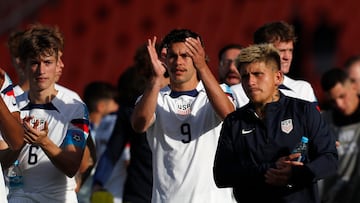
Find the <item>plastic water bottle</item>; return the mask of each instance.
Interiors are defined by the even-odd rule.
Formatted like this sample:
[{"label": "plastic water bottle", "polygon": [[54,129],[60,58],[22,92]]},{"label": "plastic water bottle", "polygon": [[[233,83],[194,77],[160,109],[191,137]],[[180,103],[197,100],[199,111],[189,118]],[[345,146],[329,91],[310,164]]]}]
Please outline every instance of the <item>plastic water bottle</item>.
[{"label": "plastic water bottle", "polygon": [[[293,148],[292,154],[298,153],[302,153],[301,154],[298,158],[296,158],[291,161],[295,161],[304,162],[306,160],[308,147],[308,138],[303,136],[302,135],[301,142],[298,143],[294,149]],[[293,186],[292,184],[287,184],[286,187],[290,189],[294,187]]]},{"label": "plastic water bottle", "polygon": [[304,162],[306,158],[307,154],[308,146],[307,147],[308,143],[308,138],[303,136],[302,135],[301,141],[294,149],[292,152],[292,154],[297,153],[301,153],[301,156],[300,156],[294,160],[292,161],[295,161]]},{"label": "plastic water bottle", "polygon": [[19,162],[17,159],[11,167],[9,167],[7,175],[8,179],[8,185],[10,190],[14,190],[19,189],[23,187],[23,176],[19,166]]}]

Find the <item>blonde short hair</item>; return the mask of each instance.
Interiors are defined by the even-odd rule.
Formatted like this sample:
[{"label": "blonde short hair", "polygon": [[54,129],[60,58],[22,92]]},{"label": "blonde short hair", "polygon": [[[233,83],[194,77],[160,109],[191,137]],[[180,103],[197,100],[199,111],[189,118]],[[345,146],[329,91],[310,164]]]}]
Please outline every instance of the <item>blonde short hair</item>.
[{"label": "blonde short hair", "polygon": [[274,70],[280,70],[281,65],[279,52],[278,51],[272,44],[254,44],[256,45],[251,45],[245,48],[241,49],[241,51],[237,58],[235,60],[235,64],[239,72],[241,68],[251,63],[258,62],[265,62],[265,64],[270,65],[271,65]]}]

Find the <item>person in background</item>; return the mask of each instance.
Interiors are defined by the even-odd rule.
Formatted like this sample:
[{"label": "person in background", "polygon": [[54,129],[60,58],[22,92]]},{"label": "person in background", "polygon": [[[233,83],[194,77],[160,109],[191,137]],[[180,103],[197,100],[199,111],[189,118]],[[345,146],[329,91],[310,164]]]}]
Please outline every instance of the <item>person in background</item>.
[{"label": "person in background", "polygon": [[[119,95],[118,100],[120,107],[117,113],[117,119],[116,124],[106,148],[98,163],[94,177],[93,191],[101,191],[106,183],[111,179],[110,174],[120,172],[115,170],[114,166],[119,160],[126,146],[129,142],[131,147],[130,154],[131,160],[128,169],[123,194],[123,202],[128,203],[132,202],[141,203],[146,203],[151,202],[152,186],[152,153],[146,138],[146,133],[137,134],[131,127],[130,119],[136,100],[143,92],[148,83],[153,76],[153,69],[147,49],[146,45],[142,45],[138,49],[135,54],[133,66],[129,67],[119,78],[118,83],[118,91]],[[164,77],[164,84],[168,85],[168,78]]]},{"label": "person in background", "polygon": [[15,95],[19,95],[28,90],[29,88],[29,83],[24,70],[24,66],[21,62],[19,56],[18,50],[19,44],[25,31],[13,31],[10,35],[8,39],[7,44],[11,59],[12,65],[14,68],[18,78],[18,84],[14,87]]},{"label": "person in background", "polygon": [[85,104],[68,96],[63,92],[55,89],[55,83],[58,78],[57,73],[59,67],[59,53],[63,48],[62,35],[56,27],[34,25],[27,29],[23,35],[18,48],[19,58],[24,67],[25,74],[29,82],[29,88],[27,99],[18,103],[21,113],[25,135],[24,139],[26,143],[23,147],[18,158],[20,168],[23,174],[23,187],[19,190],[10,190],[8,197],[9,202],[25,202],[29,201],[48,202],[64,202],[68,203],[77,202],[75,190],[76,185],[74,177],[79,168],[84,151],[88,134],[89,125],[87,108]]},{"label": "person in background", "polygon": [[344,66],[345,66],[345,70],[346,70],[351,80],[352,80],[355,85],[357,89],[357,92],[360,96],[360,55],[356,55],[347,59]]},{"label": "person in background", "polygon": [[295,32],[295,30],[293,26],[283,21],[276,21],[274,22],[266,23],[254,32],[254,44],[269,43],[273,44],[275,48],[279,50],[281,61],[281,71],[284,76],[282,84],[279,88],[285,95],[301,99],[312,102],[317,103],[316,97],[312,87],[308,82],[301,80],[294,80],[285,75],[289,73],[293,57],[294,46],[296,42],[297,38]]},{"label": "person in background", "polygon": [[[100,157],[105,150],[106,146],[114,127],[116,119],[116,113],[119,107],[117,102],[117,98],[118,94],[116,88],[111,84],[107,82],[99,81],[91,82],[85,87],[83,96],[84,100],[88,107],[89,111],[90,124],[91,136],[95,143],[96,153],[97,157]],[[113,177],[108,186],[107,184],[106,190],[111,193],[114,198],[114,202],[122,202],[122,191],[123,183],[125,179],[126,175],[126,164],[123,162],[119,162],[118,171],[119,169],[119,175]],[[86,187],[82,187],[80,192],[78,195],[80,202],[90,202],[93,175],[94,171],[92,170],[91,175],[86,183]]]},{"label": "person in background", "polygon": [[[164,37],[166,52],[165,67],[159,59],[155,49],[156,37],[148,42],[148,50],[153,66],[155,75],[137,103],[131,118],[131,123],[134,130],[139,133],[145,132],[153,155],[153,183],[152,202],[233,202],[231,190],[217,189],[212,176],[212,164],[218,138],[216,128],[225,116],[234,110],[234,105],[229,97],[227,97],[211,72],[206,62],[206,56],[200,36],[196,33],[187,29],[174,29]],[[170,80],[170,85],[164,88],[163,76],[167,70]]]},{"label": "person in background", "polygon": [[[333,175],[337,168],[337,153],[335,145],[335,139],[329,128],[314,104],[306,101],[286,96],[279,91],[278,87],[282,84],[283,76],[280,63],[280,56],[277,49],[271,44],[251,45],[241,50],[236,62],[241,77],[243,89],[250,100],[248,104],[225,117],[218,143],[214,164],[214,179],[218,187],[223,188],[229,187],[234,188],[234,194],[237,201],[242,203],[253,202],[269,202],[273,203],[284,202],[312,202],[320,203],[317,188],[317,180]],[[307,154],[291,153],[304,135],[308,139]],[[294,160],[304,155],[304,159],[302,162]]]},{"label": "person in background", "polygon": [[[19,111],[14,94],[12,86],[12,81],[3,69],[0,69],[0,133],[0,177],[3,177],[3,169],[5,170],[7,168],[14,162],[24,142],[24,131],[20,123],[20,115]],[[0,202],[7,203],[7,192],[5,186],[4,178],[0,178]],[[15,153],[15,155],[11,154]]]},{"label": "person in background", "polygon": [[240,84],[241,80],[240,75],[236,67],[234,62],[235,58],[239,55],[242,45],[238,44],[227,44],[221,49],[218,54],[219,62],[218,75],[219,73],[219,82],[223,91],[230,95],[232,95],[237,99],[234,99],[234,104],[238,107],[248,102],[248,99],[245,94]]},{"label": "person in background", "polygon": [[228,85],[229,86],[235,85],[240,83],[241,81],[240,75],[234,63],[235,58],[239,55],[240,51],[243,47],[242,45],[238,44],[228,44],[221,48],[218,54],[219,63],[218,74],[219,78],[219,82],[220,84],[224,83]]},{"label": "person in background", "polygon": [[91,130],[95,132],[91,133],[95,140],[96,150],[97,155],[101,155],[106,148],[106,144],[108,139],[111,134],[112,129],[106,129],[106,133],[102,132],[98,135],[98,128],[102,120],[107,116],[114,113],[118,110],[119,106],[117,102],[117,98],[118,94],[116,88],[111,84],[107,82],[99,81],[94,81],[86,85],[83,96],[85,104],[86,104],[89,110],[89,116],[91,124]]},{"label": "person in background", "polygon": [[339,156],[339,166],[336,175],[330,177],[323,181],[322,199],[323,203],[347,203],[360,202],[360,196],[359,192],[360,186],[360,171],[359,167],[360,161],[360,106],[360,100],[355,82],[345,70],[336,68],[326,71],[321,78],[321,82],[322,90],[324,91],[326,100],[331,104],[330,109],[323,111],[322,115],[329,124],[336,137],[337,143],[337,149]]},{"label": "person in background", "polygon": [[[283,74],[283,81],[279,88],[282,93],[288,96],[297,98],[312,102],[317,104],[317,99],[315,95],[314,91],[312,87],[308,82],[301,80],[295,80],[285,75],[288,74],[290,69],[293,57],[294,46],[296,42],[297,38],[295,32],[295,30],[293,26],[283,21],[275,21],[263,25],[256,30],[253,35],[253,40],[254,44],[258,44],[269,43],[273,44],[279,51],[281,59],[281,70]],[[242,106],[246,104],[248,100],[244,99],[243,95],[243,91],[240,84],[232,88],[234,93],[235,100],[239,100],[238,104]]]}]

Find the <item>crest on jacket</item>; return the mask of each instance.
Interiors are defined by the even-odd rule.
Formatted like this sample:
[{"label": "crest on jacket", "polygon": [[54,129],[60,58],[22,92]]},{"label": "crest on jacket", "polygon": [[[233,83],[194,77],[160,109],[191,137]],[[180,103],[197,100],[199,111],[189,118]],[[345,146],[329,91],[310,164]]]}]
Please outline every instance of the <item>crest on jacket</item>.
[{"label": "crest on jacket", "polygon": [[281,130],[286,133],[288,134],[292,131],[293,127],[292,119],[289,119],[281,121]]}]

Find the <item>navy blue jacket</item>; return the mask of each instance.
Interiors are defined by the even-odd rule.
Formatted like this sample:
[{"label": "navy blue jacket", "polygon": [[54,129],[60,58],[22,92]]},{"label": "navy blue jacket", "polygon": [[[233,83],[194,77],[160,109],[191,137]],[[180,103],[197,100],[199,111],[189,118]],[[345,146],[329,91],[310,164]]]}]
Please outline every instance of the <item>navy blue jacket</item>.
[{"label": "navy blue jacket", "polygon": [[[235,197],[240,203],[253,202],[274,202],[278,203],[283,202],[320,202],[317,189],[317,180],[330,176],[336,172],[338,164],[337,159],[337,152],[335,144],[335,137],[330,131],[328,126],[322,118],[315,105],[309,102],[285,96],[281,94],[279,101],[267,104],[266,109],[265,118],[262,120],[258,118],[251,103],[237,110],[226,117],[223,124],[214,163],[214,175],[215,181],[218,187],[233,187]],[[291,188],[284,186],[272,186],[266,183],[264,175],[269,168],[276,168],[275,163],[279,158],[290,154],[291,152],[300,141],[302,136],[309,137],[308,152],[308,157],[304,162],[304,166],[300,166],[292,167],[292,177],[290,183],[294,186]]]}]

